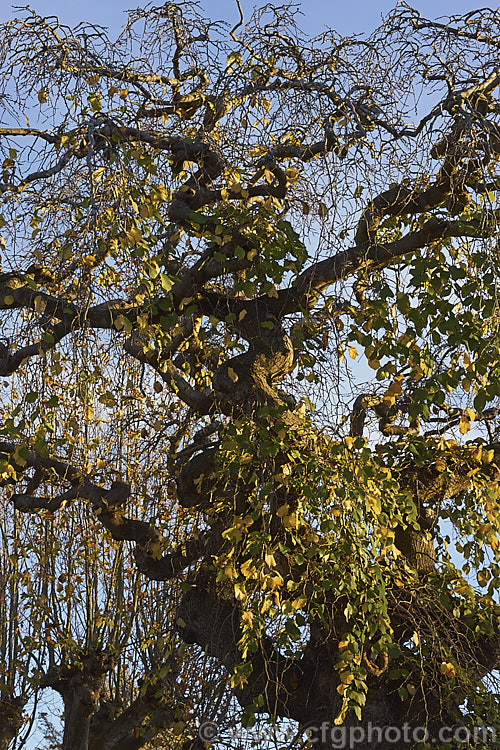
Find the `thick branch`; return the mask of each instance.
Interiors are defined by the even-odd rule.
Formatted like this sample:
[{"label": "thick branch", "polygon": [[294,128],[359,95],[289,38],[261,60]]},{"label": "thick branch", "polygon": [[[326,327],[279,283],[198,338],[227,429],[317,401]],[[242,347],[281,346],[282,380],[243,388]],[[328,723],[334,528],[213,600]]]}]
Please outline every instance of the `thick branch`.
[{"label": "thick branch", "polygon": [[293,285],[280,291],[277,299],[271,303],[263,298],[262,303],[284,315],[299,311],[300,309],[313,307],[322,291],[338,281],[357,272],[362,268],[379,268],[387,266],[408,254],[424,248],[433,243],[450,237],[477,236],[489,236],[494,229],[490,226],[485,228],[474,222],[465,223],[437,218],[432,218],[419,230],[412,232],[391,243],[356,245],[325,260],[317,262],[304,271],[297,279]]}]

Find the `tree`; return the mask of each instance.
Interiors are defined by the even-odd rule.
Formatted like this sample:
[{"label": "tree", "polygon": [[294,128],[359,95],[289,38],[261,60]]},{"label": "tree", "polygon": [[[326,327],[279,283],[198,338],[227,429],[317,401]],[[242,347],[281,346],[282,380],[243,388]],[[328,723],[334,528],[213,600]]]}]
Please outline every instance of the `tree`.
[{"label": "tree", "polygon": [[[360,749],[372,747],[374,726],[379,749],[392,747],[399,730],[399,746],[421,746],[426,732],[443,749],[472,732],[474,747],[486,746],[499,725],[493,678],[500,665],[498,510],[500,369],[498,287],[500,14],[486,9],[437,23],[402,3],[369,38],[343,38],[332,31],[310,40],[299,31],[293,6],[266,7],[233,28],[201,18],[195,5],[169,3],[131,13],[123,33],[113,45],[102,29],[88,24],[72,29],[28,10],[2,27],[2,272],[0,294],[4,330],[0,364],[4,385],[0,472],[4,484],[1,647],[16,663],[2,683],[0,744],[18,737],[30,696],[52,686],[65,704],[63,748],[123,747],[126,719],[128,747],[145,747],[152,741],[199,749],[197,700],[216,723],[238,703],[244,727],[263,719],[298,728],[296,747],[308,726],[317,748],[333,748],[346,731]],[[33,607],[32,625],[11,626],[22,606]],[[139,630],[153,650],[149,661],[140,662]],[[210,679],[194,680],[192,667],[204,659]],[[147,591],[127,609],[125,591]],[[37,669],[29,670],[36,645]]]}]

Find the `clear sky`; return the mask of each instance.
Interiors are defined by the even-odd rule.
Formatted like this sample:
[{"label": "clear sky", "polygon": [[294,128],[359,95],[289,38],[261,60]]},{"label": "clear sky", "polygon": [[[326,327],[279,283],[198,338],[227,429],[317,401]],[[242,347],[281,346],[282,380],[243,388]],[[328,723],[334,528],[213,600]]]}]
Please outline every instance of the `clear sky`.
[{"label": "clear sky", "polygon": [[[299,4],[304,14],[302,28],[310,34],[320,33],[328,25],[344,35],[369,31],[377,26],[382,15],[386,14],[396,5],[396,0],[343,0],[339,2],[332,0],[305,0]],[[29,5],[39,13],[45,15],[58,15],[61,21],[70,25],[85,20],[109,27],[111,31],[118,31],[124,20],[124,11],[143,4],[138,0],[134,3],[129,0],[77,0],[32,0]],[[485,7],[483,2],[470,0],[409,0],[409,4],[428,17],[435,18],[439,16],[464,13],[471,10]],[[235,0],[201,0],[200,5],[206,15],[214,19],[235,22],[239,16]],[[250,0],[241,0],[245,16],[249,16],[253,7],[266,4],[264,0],[258,4]],[[1,20],[7,20],[12,14],[7,1],[2,6]],[[161,5],[160,0],[156,0],[153,5]]]}]

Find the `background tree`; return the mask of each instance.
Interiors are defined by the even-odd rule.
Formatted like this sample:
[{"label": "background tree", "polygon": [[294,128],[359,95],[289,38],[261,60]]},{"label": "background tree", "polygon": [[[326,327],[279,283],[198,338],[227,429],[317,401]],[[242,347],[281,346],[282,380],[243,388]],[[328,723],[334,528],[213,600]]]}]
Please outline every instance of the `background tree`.
[{"label": "background tree", "polygon": [[[0,369],[4,382],[1,462],[7,535],[33,513],[28,529],[43,529],[45,545],[26,548],[23,566],[36,568],[54,595],[46,605],[25,586],[22,606],[47,607],[57,643],[46,640],[37,670],[30,672],[25,630],[24,651],[14,644],[17,673],[36,691],[52,686],[65,701],[63,748],[123,747],[126,716],[130,747],[141,747],[164,730],[187,750],[199,746],[193,717],[219,719],[231,695],[247,727],[260,716],[299,727],[364,728],[373,725],[424,727],[436,738],[442,725],[499,727],[492,677],[500,662],[498,536],[498,281],[499,14],[486,9],[441,23],[427,20],[402,4],[369,39],[341,38],[332,30],[311,41],[299,32],[292,6],[266,7],[232,30],[199,17],[195,4],[170,4],[133,12],[115,44],[91,24],[72,29],[30,11],[2,26],[2,273],[0,295],[4,324]],[[17,569],[6,551],[2,577],[11,585],[1,638],[20,607]],[[197,684],[181,674],[204,655],[212,674]],[[130,636],[146,631],[153,651],[149,662],[137,668],[139,638]],[[9,702],[30,697],[8,677],[4,691]],[[18,711],[7,715],[8,740],[20,732]],[[131,615],[125,597],[147,587]],[[318,748],[335,746],[325,731],[315,735]],[[190,648],[162,650],[179,636]],[[192,705],[202,691],[205,716]]]},{"label": "background tree", "polygon": [[[172,612],[160,604],[169,591],[163,586],[144,584],[133,567],[125,564],[123,543],[100,537],[94,516],[85,506],[57,516],[50,512],[32,517],[19,515],[10,503],[3,505],[2,596],[2,747],[8,748],[14,737],[20,744],[37,728],[37,741],[44,733],[44,749],[66,747],[118,748],[124,750],[148,746],[154,736],[168,748],[181,748],[190,734],[197,734],[190,712],[196,704],[196,715],[215,720],[223,727],[225,720],[218,712],[229,713],[220,696],[221,686],[213,681],[213,668],[201,655],[187,661],[182,657],[185,648],[173,631]],[[147,398],[138,389],[140,374],[137,367],[113,368],[115,384],[105,383],[105,400],[116,405],[111,419],[102,420],[95,416],[92,403],[102,397],[103,389],[99,374],[99,388],[94,388],[96,369],[104,369],[102,353],[86,345],[82,363],[76,350],[68,359],[60,359],[59,378],[53,383],[52,406],[57,403],[57,420],[97,466],[103,466],[100,447],[109,446],[111,438],[119,444],[118,466],[124,461],[128,477],[137,463],[140,433],[135,427],[138,403]],[[169,514],[173,501],[162,491],[169,472],[154,462],[160,454],[146,456],[142,447],[141,460],[148,460],[148,481],[141,481],[138,497],[141,509],[147,504],[151,515],[161,495],[162,518],[175,536],[175,522]],[[63,378],[66,365],[84,372],[83,387],[72,388]],[[37,382],[20,372],[17,385],[24,394],[34,394],[33,388],[43,389],[43,378]],[[81,410],[86,427],[81,435],[74,417]],[[47,687],[60,695],[48,704]],[[62,730],[57,733],[63,707]],[[47,414],[45,424],[50,429],[52,422]],[[34,403],[33,396],[27,396],[27,403]],[[156,405],[158,416],[162,406]]]}]

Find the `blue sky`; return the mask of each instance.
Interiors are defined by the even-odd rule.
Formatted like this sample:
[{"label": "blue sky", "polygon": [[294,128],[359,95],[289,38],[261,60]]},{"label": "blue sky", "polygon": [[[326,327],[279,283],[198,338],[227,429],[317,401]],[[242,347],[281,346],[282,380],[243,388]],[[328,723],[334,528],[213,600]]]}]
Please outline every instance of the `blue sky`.
[{"label": "blue sky", "polygon": [[[320,33],[328,25],[344,35],[369,31],[377,26],[382,15],[387,14],[395,5],[395,0],[346,0],[339,2],[328,0],[307,0],[300,4],[304,16],[302,28],[310,34]],[[58,15],[61,21],[70,24],[85,20],[109,27],[111,31],[118,31],[125,17],[123,12],[140,4],[139,0],[135,3],[124,0],[88,0],[84,3],[65,0],[33,0],[30,4],[33,9],[44,15]],[[424,15],[435,18],[439,16],[463,13],[484,6],[482,2],[467,0],[417,0],[409,3]],[[203,0],[200,4],[206,15],[215,19],[234,22],[239,18],[235,0]],[[251,0],[242,0],[242,6],[247,18],[255,5],[265,5],[264,0],[260,3],[255,3]],[[7,20],[11,14],[8,2],[3,7],[2,20]],[[161,5],[161,0],[156,0],[155,5]]]}]

